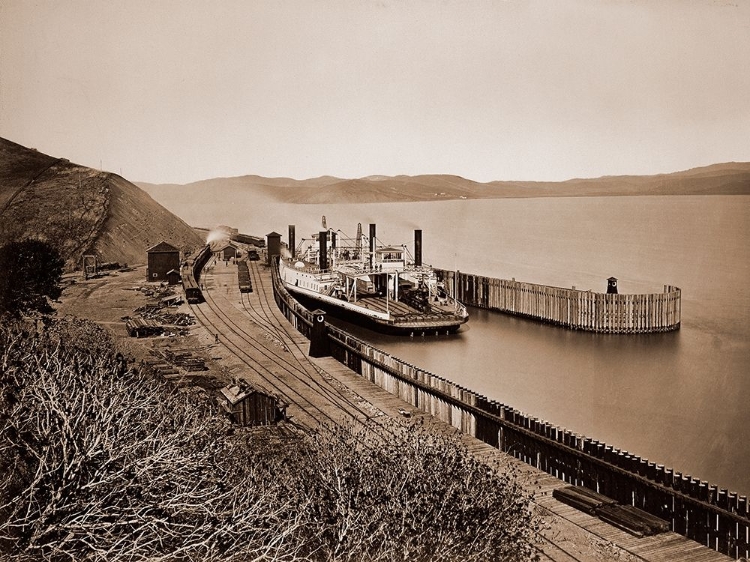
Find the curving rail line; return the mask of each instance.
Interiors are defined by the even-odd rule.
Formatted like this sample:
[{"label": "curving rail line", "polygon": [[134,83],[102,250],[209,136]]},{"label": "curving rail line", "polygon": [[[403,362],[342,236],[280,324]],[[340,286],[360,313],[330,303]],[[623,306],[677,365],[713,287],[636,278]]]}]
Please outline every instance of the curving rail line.
[{"label": "curving rail line", "polygon": [[[241,310],[228,298],[222,296],[208,277],[204,278],[203,296],[206,300],[202,305],[191,304],[191,309],[198,319],[215,334],[221,334],[221,343],[257,377],[286,401],[297,408],[300,422],[292,421],[295,426],[314,427],[326,422],[335,425],[341,423],[341,414],[366,429],[371,436],[380,437],[392,432],[374,416],[345,395],[325,377],[332,375],[312,361],[294,336],[297,330],[283,322],[279,322],[276,312],[276,303],[270,299],[257,262],[249,264],[257,302],[248,295],[240,293]],[[543,559],[559,562],[584,562],[580,558],[553,540],[540,533],[539,538],[546,548],[539,545],[538,552]],[[535,501],[536,506],[548,515],[561,517]],[[281,374],[264,365],[266,361],[283,368]],[[231,316],[225,309],[233,309],[242,314],[242,319]],[[252,333],[243,323],[249,319],[257,333]],[[373,447],[372,441],[360,438],[360,443],[367,447]],[[627,549],[622,549],[637,559],[644,560],[641,556]],[[566,517],[562,517],[565,521],[578,525]],[[226,303],[218,303],[221,297]]]},{"label": "curving rail line", "polygon": [[[304,418],[304,425],[312,427],[322,422],[340,424],[342,415],[372,432],[390,432],[387,428],[378,423],[376,417],[345,395],[325,378],[326,371],[313,364],[302,349],[288,333],[273,326],[271,304],[266,300],[265,306],[259,300],[259,310],[242,302],[244,310],[251,313],[249,318],[264,332],[274,336],[274,343],[265,342],[243,326],[243,321],[233,317],[219,304],[211,283],[206,282],[203,291],[206,306],[192,305],[193,312],[213,333],[220,334],[222,343],[257,377],[262,380],[264,385],[278,393],[284,400],[298,409],[300,418]],[[267,367],[268,362],[283,369],[278,370]],[[273,349],[276,342],[281,343],[282,350]],[[297,353],[290,353],[289,347],[296,349]],[[235,308],[233,303],[226,299],[231,308]]]}]

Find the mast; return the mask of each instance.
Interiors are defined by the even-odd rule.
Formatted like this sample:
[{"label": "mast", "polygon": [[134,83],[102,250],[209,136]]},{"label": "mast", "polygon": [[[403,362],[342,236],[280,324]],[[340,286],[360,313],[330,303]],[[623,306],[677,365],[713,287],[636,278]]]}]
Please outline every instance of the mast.
[{"label": "mast", "polygon": [[362,239],[362,227],[361,223],[358,223],[357,230],[356,240],[355,245],[355,250],[357,258],[361,257]]}]

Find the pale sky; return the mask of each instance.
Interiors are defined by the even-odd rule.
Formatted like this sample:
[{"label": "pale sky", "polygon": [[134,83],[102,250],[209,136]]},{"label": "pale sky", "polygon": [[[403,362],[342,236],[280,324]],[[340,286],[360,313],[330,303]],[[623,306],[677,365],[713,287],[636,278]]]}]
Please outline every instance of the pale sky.
[{"label": "pale sky", "polygon": [[0,0],[0,136],[78,163],[119,173],[133,181],[184,183],[213,177],[251,174],[305,178],[327,175],[343,177],[435,173],[456,174],[475,180],[561,180],[577,177],[670,172],[718,162],[750,160],[750,2],[739,0],[462,1],[440,0],[159,1],[155,0]]}]

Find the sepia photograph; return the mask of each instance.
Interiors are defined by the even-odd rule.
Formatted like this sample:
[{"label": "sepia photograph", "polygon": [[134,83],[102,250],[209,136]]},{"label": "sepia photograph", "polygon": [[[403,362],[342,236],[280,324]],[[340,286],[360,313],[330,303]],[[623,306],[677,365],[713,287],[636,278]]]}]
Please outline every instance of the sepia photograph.
[{"label": "sepia photograph", "polygon": [[750,559],[750,33],[750,2],[730,0],[0,0],[0,561],[390,562],[395,561],[714,562]]}]

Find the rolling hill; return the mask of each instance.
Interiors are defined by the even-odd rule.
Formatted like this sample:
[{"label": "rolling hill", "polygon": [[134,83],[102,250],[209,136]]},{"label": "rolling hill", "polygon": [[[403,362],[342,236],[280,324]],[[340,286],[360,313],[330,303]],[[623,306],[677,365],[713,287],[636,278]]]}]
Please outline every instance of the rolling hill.
[{"label": "rolling hill", "polygon": [[184,185],[136,183],[170,209],[180,209],[184,204],[198,205],[209,201],[219,193],[228,198],[251,195],[284,203],[311,204],[396,202],[432,201],[455,199],[513,198],[530,197],[577,197],[670,195],[725,195],[750,194],[750,163],[725,163],[668,174],[644,176],[611,176],[592,179],[573,179],[561,182],[497,181],[482,183],[451,175],[387,176],[372,176],[356,179],[344,179],[327,176],[306,180],[297,180],[289,178],[266,178],[254,175],[204,180]]},{"label": "rolling hill", "polygon": [[74,164],[63,158],[55,158],[4,139],[0,139],[0,245],[14,239],[30,237],[45,240],[56,246],[64,258],[69,269],[76,268],[84,254],[96,254],[102,262],[116,262],[132,264],[145,263],[146,249],[164,240],[184,250],[195,249],[204,243],[201,237],[185,223],[168,211],[142,190],[118,175]]}]

